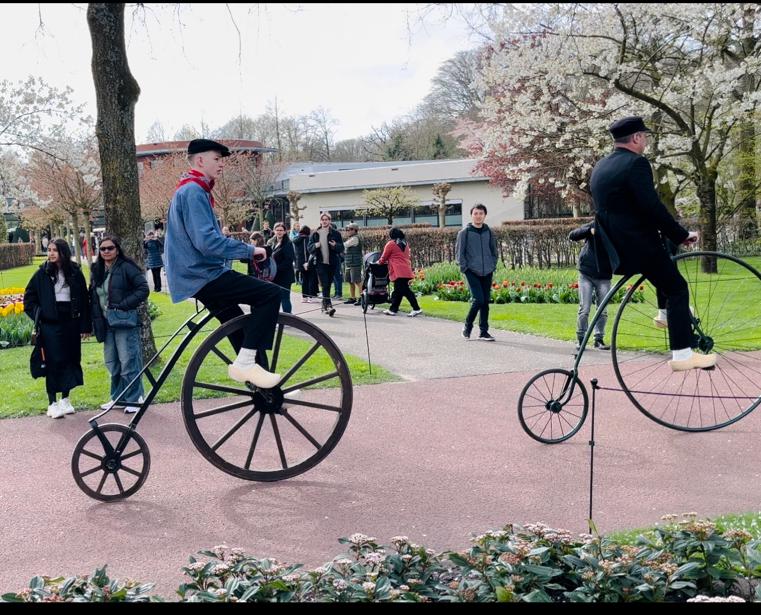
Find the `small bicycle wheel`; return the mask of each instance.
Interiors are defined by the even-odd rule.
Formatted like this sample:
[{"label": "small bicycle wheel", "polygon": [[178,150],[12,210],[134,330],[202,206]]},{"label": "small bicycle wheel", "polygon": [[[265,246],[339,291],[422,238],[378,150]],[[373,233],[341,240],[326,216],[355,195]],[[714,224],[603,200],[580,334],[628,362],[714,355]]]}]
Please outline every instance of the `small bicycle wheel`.
[{"label": "small bicycle wheel", "polygon": [[74,450],[71,463],[72,471],[76,484],[89,496],[102,501],[113,501],[127,498],[139,490],[147,478],[150,468],[150,454],[147,444],[138,433],[121,424],[105,424],[92,429],[81,437]]},{"label": "small bicycle wheel", "polygon": [[518,402],[518,414],[520,423],[526,433],[537,441],[550,444],[562,442],[576,434],[583,424],[588,410],[588,397],[587,392],[581,381],[571,371],[562,369],[548,369],[537,374],[527,383],[520,395]]},{"label": "small bicycle wheel", "polygon": [[[282,374],[281,384],[272,389],[261,389],[231,380],[227,374],[227,367],[236,356],[227,337],[244,327],[246,316],[235,318],[212,332],[194,353],[183,379],[181,407],[186,428],[195,446],[207,460],[223,471],[246,480],[275,481],[296,476],[315,466],[331,452],[340,439],[348,423],[352,406],[353,390],[349,369],[339,349],[325,333],[313,324],[296,316],[280,313],[273,348],[268,354],[267,363],[271,371]],[[217,399],[201,399],[215,395]]]},{"label": "small bicycle wheel", "polygon": [[661,425],[677,430],[695,432],[715,430],[729,425],[743,418],[761,402],[761,274],[739,258],[713,252],[686,252],[675,257],[675,263],[688,284],[694,333],[697,351],[719,355],[714,368],[673,372],[668,364],[671,357],[667,328],[659,328],[653,318],[659,313],[656,293],[651,284],[641,277],[629,289],[617,313],[612,334],[612,357],[616,376],[623,390],[638,410]]}]

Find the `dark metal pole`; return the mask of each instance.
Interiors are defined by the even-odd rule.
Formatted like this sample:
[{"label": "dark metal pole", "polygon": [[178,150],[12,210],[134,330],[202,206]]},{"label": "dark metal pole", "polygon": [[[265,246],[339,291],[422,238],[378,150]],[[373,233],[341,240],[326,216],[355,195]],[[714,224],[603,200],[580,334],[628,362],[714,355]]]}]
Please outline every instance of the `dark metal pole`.
[{"label": "dark metal pole", "polygon": [[590,534],[593,533],[594,526],[593,519],[593,487],[594,465],[594,449],[595,443],[594,438],[595,416],[596,394],[596,390],[598,390],[598,381],[596,378],[591,380],[592,389],[591,424],[591,436],[589,441],[590,451],[590,472],[589,495],[589,506],[588,525]]}]

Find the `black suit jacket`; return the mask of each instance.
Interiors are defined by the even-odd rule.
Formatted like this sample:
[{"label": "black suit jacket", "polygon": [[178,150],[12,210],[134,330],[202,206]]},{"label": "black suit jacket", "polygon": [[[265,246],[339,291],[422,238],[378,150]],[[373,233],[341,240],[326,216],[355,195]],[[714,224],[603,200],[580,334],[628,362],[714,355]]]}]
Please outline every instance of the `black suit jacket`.
[{"label": "black suit jacket", "polygon": [[689,235],[688,231],[678,224],[660,200],[654,187],[652,170],[647,158],[623,148],[617,149],[596,164],[591,176],[590,186],[596,211],[596,229],[608,254],[614,273],[627,275],[642,272],[643,268],[654,264],[668,255],[661,234],[676,244],[681,244]]}]

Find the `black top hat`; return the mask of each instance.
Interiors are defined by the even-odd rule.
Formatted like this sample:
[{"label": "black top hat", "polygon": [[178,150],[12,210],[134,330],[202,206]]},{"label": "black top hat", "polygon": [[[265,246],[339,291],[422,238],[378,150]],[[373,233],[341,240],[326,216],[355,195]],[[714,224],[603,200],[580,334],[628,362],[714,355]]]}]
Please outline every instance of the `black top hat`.
[{"label": "black top hat", "polygon": [[645,126],[642,116],[628,116],[613,122],[608,129],[615,140],[638,132],[651,132],[651,130]]},{"label": "black top hat", "polygon": [[194,139],[188,143],[187,155],[191,155],[208,151],[218,151],[222,157],[229,156],[231,153],[229,149],[224,145],[215,141],[207,139]]}]

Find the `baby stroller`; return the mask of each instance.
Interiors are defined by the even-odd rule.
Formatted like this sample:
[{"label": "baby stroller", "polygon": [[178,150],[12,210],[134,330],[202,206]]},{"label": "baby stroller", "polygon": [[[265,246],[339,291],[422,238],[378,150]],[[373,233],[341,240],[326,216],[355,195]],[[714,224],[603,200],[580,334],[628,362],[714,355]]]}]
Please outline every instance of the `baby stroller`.
[{"label": "baby stroller", "polygon": [[389,302],[388,288],[389,282],[389,276],[387,264],[377,264],[381,254],[380,252],[373,252],[366,254],[363,260],[364,264],[364,272],[362,284],[362,291],[360,297],[360,303],[365,314],[369,305],[373,310],[375,305]]}]

